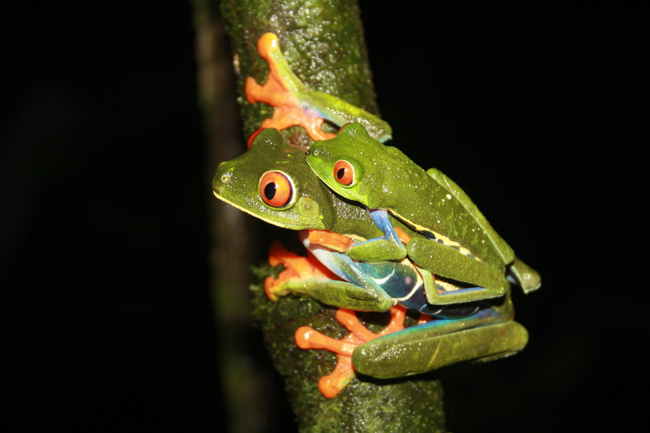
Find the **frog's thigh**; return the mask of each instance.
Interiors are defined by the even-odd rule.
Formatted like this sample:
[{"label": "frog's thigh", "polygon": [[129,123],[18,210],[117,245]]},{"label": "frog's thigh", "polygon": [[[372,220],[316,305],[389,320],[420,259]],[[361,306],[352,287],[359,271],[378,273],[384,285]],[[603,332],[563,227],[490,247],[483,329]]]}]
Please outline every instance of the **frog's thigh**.
[{"label": "frog's thigh", "polygon": [[455,197],[472,216],[478,224],[488,235],[501,257],[504,263],[510,263],[514,258],[514,253],[511,247],[505,241],[492,227],[485,217],[467,194],[451,179],[439,170],[435,168],[431,168],[427,170],[427,174],[448,191]]},{"label": "frog's thigh", "polygon": [[[453,248],[419,235],[411,239],[407,246],[408,256],[418,265],[436,275],[485,288],[481,293],[469,300],[486,299],[503,296],[509,288],[509,284],[504,274],[485,263],[465,255]],[[453,297],[450,293],[443,297]]]},{"label": "frog's thigh", "polygon": [[[394,378],[427,372],[455,363],[473,360],[491,360],[511,355],[523,349],[528,341],[528,333],[522,325],[514,321],[508,321],[467,329],[461,328],[456,332],[441,335],[435,328],[416,330],[419,326],[382,337],[364,344],[356,349],[353,354],[353,364],[359,373],[378,378]],[[455,321],[462,325],[465,321],[461,319]]]}]

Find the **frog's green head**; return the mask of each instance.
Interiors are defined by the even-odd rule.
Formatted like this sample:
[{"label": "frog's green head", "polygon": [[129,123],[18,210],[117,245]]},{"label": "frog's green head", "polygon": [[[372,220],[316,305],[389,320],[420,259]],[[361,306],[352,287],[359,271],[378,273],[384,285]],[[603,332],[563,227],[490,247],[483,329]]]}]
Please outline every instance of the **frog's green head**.
[{"label": "frog's green head", "polygon": [[304,150],[287,145],[281,133],[275,129],[266,129],[259,132],[255,138],[249,151],[232,160],[221,163],[217,169],[213,182],[213,192],[216,197],[248,213],[269,223],[285,228],[297,230],[310,229],[325,229],[332,224],[333,216],[331,212],[331,195],[318,180],[304,160]]},{"label": "frog's green head", "polygon": [[375,157],[381,155],[383,145],[378,141],[370,137],[363,126],[357,123],[352,123],[344,126],[336,137],[330,140],[316,141],[312,146],[306,160],[309,165],[319,178],[333,190],[345,198],[373,207],[369,202],[372,198],[367,195],[381,181],[373,169],[373,162]]}]

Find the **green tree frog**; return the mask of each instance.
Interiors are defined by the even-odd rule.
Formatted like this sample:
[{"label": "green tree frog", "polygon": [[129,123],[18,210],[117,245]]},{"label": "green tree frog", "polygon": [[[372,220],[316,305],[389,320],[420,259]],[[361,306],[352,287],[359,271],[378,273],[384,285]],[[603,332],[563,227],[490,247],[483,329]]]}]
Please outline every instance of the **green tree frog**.
[{"label": "green tree frog", "polygon": [[437,169],[423,170],[396,148],[385,145],[370,137],[362,125],[353,123],[344,126],[335,138],[314,143],[305,159],[322,181],[344,198],[358,202],[368,207],[376,224],[384,230],[385,236],[368,240],[363,244],[365,249],[360,252],[355,251],[356,246],[347,251],[354,259],[365,260],[371,250],[373,259],[382,254],[380,249],[369,247],[376,241],[384,242],[395,237],[386,221],[389,213],[417,232],[402,253],[435,274],[482,288],[447,292],[441,296],[427,292],[430,302],[441,303],[438,298],[446,298],[452,303],[502,296],[509,288],[506,271],[511,272],[526,293],[536,289],[541,285],[539,275],[515,256],[513,251],[491,226],[469,197],[450,179]]},{"label": "green tree frog", "polygon": [[[513,311],[508,292],[498,301],[468,305],[440,307],[427,301],[426,292],[458,291],[462,288],[442,279],[434,279],[430,272],[415,265],[409,260],[379,262],[354,260],[345,253],[355,242],[362,242],[382,236],[382,230],[376,224],[366,208],[340,198],[321,182],[305,161],[305,149],[288,145],[280,132],[274,129],[266,129],[257,134],[248,152],[219,166],[213,180],[213,190],[217,197],[250,214],[272,224],[299,231],[303,243],[324,269],[305,258],[296,258],[284,250],[272,254],[271,263],[286,265],[288,275],[274,282],[267,279],[266,288],[271,299],[293,292],[303,293],[330,305],[356,310],[385,311],[397,304],[427,314],[421,325],[404,329],[398,325],[393,326],[395,332],[371,336],[357,326],[350,324],[353,342],[341,350],[337,341],[320,346],[346,356],[359,372],[377,377],[396,377],[428,371],[462,360],[494,358],[517,352],[525,346],[528,334],[521,325],[511,320]],[[388,215],[387,223],[406,244],[416,233]],[[295,336],[305,348],[310,347],[298,334],[304,335],[304,329]],[[346,383],[337,380],[333,389],[338,390]]]}]

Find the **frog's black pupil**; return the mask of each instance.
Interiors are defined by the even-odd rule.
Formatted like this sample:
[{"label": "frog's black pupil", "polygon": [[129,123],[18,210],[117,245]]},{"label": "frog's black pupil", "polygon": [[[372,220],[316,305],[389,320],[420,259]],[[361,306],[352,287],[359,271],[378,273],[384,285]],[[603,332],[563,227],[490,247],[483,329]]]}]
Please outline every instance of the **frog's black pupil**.
[{"label": "frog's black pupil", "polygon": [[337,170],[337,174],[336,174],[338,179],[342,179],[344,177],[346,170],[345,168],[339,168],[341,169]]},{"label": "frog's black pupil", "polygon": [[276,183],[273,182],[269,182],[264,188],[264,193],[266,198],[270,200],[272,200],[274,197],[276,193],[277,187]]}]

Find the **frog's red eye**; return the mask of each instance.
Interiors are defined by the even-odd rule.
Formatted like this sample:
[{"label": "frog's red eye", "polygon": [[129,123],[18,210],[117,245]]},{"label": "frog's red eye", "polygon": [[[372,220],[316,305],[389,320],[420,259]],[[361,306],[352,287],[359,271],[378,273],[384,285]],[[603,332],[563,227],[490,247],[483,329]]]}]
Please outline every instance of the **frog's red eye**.
[{"label": "frog's red eye", "polygon": [[335,163],[333,171],[333,175],[337,182],[345,186],[350,186],[354,181],[354,168],[348,161],[340,160]]},{"label": "frog's red eye", "polygon": [[259,128],[259,129],[252,133],[249,138],[247,144],[247,148],[250,149],[252,145],[253,142],[257,136],[264,128]]},{"label": "frog's red eye", "polygon": [[349,125],[350,125],[354,122],[349,122],[341,126],[339,130],[339,134]]},{"label": "frog's red eye", "polygon": [[279,208],[289,204],[293,196],[294,187],[292,183],[286,175],[280,172],[267,172],[261,178],[259,186],[259,192],[264,202],[273,207]]}]

